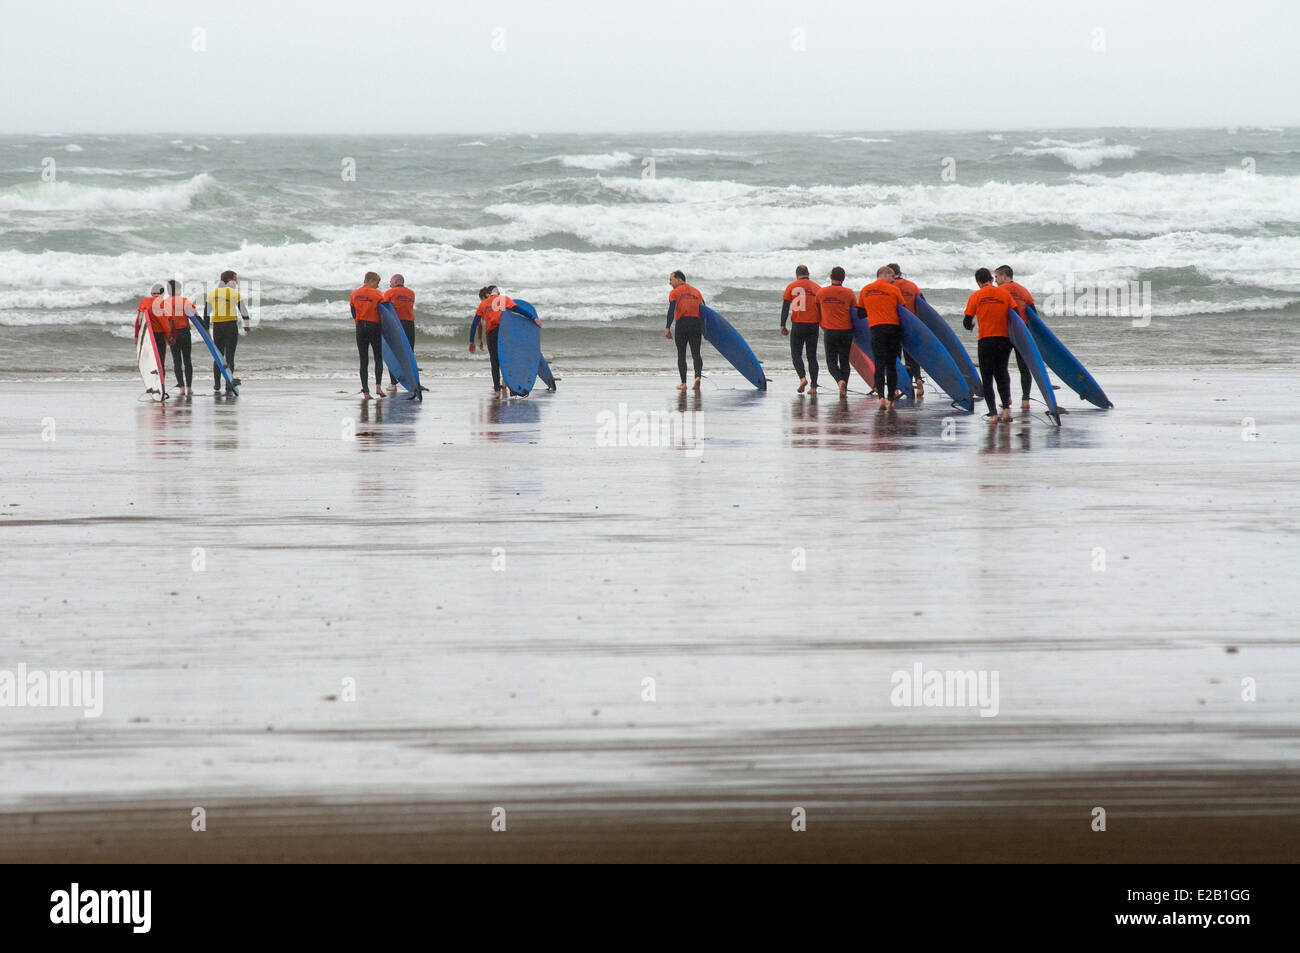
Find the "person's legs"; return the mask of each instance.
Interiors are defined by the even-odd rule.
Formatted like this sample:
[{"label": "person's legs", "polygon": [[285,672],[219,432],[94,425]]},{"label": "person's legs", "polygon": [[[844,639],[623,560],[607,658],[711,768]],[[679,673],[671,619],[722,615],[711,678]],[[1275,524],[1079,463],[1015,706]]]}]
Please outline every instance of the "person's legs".
[{"label": "person's legs", "polygon": [[[400,322],[406,337],[412,349],[412,354],[414,350],[415,330],[414,321],[406,321],[404,320]],[[390,367],[390,390],[395,390],[397,385],[397,381]]]},{"label": "person's legs", "polygon": [[355,334],[359,357],[359,376],[363,393],[369,395],[369,354],[368,337],[364,330],[367,322],[357,321],[355,327]]},{"label": "person's legs", "polygon": [[[238,337],[238,326],[236,321],[213,322],[211,331],[213,343],[233,378],[235,367],[235,354]],[[214,391],[220,389],[222,380],[220,364],[214,360],[213,366],[214,380]]]},{"label": "person's legs", "polygon": [[685,386],[687,379],[686,351],[687,349],[687,335],[680,325],[680,320],[678,320],[674,329],[674,342],[676,346],[677,354],[677,365],[681,382]]},{"label": "person's legs", "polygon": [[999,395],[1003,406],[1009,416],[1011,401],[1011,386],[1009,372],[1009,361],[1013,349],[1009,339],[995,338],[1000,343],[996,353],[994,368],[994,373]]},{"label": "person's legs", "polygon": [[991,337],[979,338],[977,346],[977,356],[979,371],[983,384],[983,395],[987,409],[987,416],[996,418],[998,411],[994,398],[994,391],[995,383],[994,379],[996,363],[994,341],[999,340]]},{"label": "person's legs", "polygon": [[186,386],[183,374],[183,366],[181,332],[174,332],[172,342],[170,347],[177,387],[182,389]]},{"label": "person's legs", "polygon": [[798,323],[793,323],[790,332],[790,347],[792,363],[797,375],[801,381],[806,379],[808,375],[803,359],[805,333],[802,330],[802,325]]},{"label": "person's legs", "polygon": [[159,386],[162,387],[165,394],[166,374],[166,361],[169,349],[166,338],[166,332],[153,332],[155,342],[157,349],[160,366],[159,370],[160,374]]},{"label": "person's legs", "polygon": [[880,362],[884,364],[887,391],[883,392],[888,395],[888,399],[893,400],[898,387],[898,364],[902,349],[902,334],[900,325],[880,325],[880,345],[873,336],[872,346]]},{"label": "person's legs", "polygon": [[[921,367],[914,357],[904,350],[902,356],[906,371],[914,383],[916,389],[919,397],[922,387]],[[895,367],[895,377],[897,373]]]},{"label": "person's legs", "polygon": [[1019,373],[1021,388],[1021,399],[1026,408],[1030,399],[1032,387],[1032,375],[1029,363],[1023,358],[1018,349],[1013,348]]},{"label": "person's legs", "polygon": [[370,347],[374,356],[376,389],[376,393],[381,397],[383,368],[381,343],[383,339],[379,323],[370,323]]},{"label": "person's legs", "polygon": [[176,335],[184,365],[184,376],[185,382],[184,386],[188,389],[192,387],[193,379],[192,350],[192,336],[188,328]]},{"label": "person's legs", "polygon": [[701,378],[703,369],[702,352],[702,323],[697,320],[695,327],[688,332],[688,340],[691,351],[694,375],[697,381]]},{"label": "person's legs", "polygon": [[501,386],[500,381],[500,369],[498,353],[499,328],[495,328],[487,333],[487,344],[489,353],[494,392],[499,391]]},{"label": "person's legs", "polygon": [[809,372],[810,385],[813,390],[817,390],[818,372],[819,374],[817,348],[820,327],[818,323],[806,323],[807,330],[805,338],[806,353]]}]

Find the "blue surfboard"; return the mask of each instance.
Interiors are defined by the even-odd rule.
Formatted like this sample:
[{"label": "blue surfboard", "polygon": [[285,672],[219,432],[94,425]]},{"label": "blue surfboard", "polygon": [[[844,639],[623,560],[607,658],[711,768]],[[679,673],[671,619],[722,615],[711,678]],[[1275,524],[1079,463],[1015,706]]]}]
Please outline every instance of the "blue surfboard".
[{"label": "blue surfboard", "polygon": [[897,309],[901,327],[903,347],[931,376],[956,404],[963,407],[969,412],[973,412],[973,396],[965,378],[942,343],[917,316],[900,304]]},{"label": "blue surfboard", "polygon": [[702,304],[700,310],[703,337],[707,340],[751,383],[760,390],[766,390],[767,381],[761,364],[741,334],[728,322],[709,307]]},{"label": "blue surfboard", "polygon": [[942,316],[935,311],[923,297],[917,296],[914,302],[914,314],[938,339],[948,352],[965,379],[971,394],[975,396],[982,394],[982,384],[976,367],[955,331]]},{"label": "blue surfboard", "polygon": [[[869,323],[856,306],[850,310],[853,327],[854,341],[862,352],[871,360],[873,365],[877,365],[871,345]],[[901,358],[896,361],[897,386],[901,394],[900,399],[915,400],[914,387],[912,380]],[[874,380],[870,382],[874,388]]]},{"label": "blue surfboard", "polygon": [[[537,376],[550,391],[557,391],[555,380],[546,358],[539,354],[539,362],[537,372]],[[514,299],[517,308],[533,318],[537,318],[538,314],[534,306],[522,299]]]},{"label": "blue surfboard", "polygon": [[1048,377],[1046,367],[1038,348],[1025,323],[1015,311],[1009,311],[1007,318],[1008,328],[1011,340],[1019,355],[1028,362],[1030,371],[1048,407],[1048,414],[1059,428],[1060,417],[1052,386]]},{"label": "blue surfboard", "polygon": [[390,372],[400,385],[411,394],[411,399],[422,399],[422,388],[419,382],[419,375],[414,354],[395,310],[390,303],[383,302],[378,305],[381,329],[381,350],[383,359]]},{"label": "blue surfboard", "polygon": [[234,394],[238,397],[238,389],[235,380],[226,365],[219,351],[215,345],[207,330],[203,325],[202,320],[195,315],[190,315],[189,320],[208,348],[222,375]]},{"label": "blue surfboard", "polygon": [[538,376],[550,391],[556,391],[556,383],[548,363],[543,355],[540,359],[538,371]]},{"label": "blue surfboard", "polygon": [[1026,306],[1028,328],[1038,347],[1044,362],[1061,380],[1068,387],[1085,400],[1103,409],[1108,409],[1114,406],[1094,378],[1045,324],[1032,306]]},{"label": "blue surfboard", "polygon": [[[508,310],[502,313],[498,339],[498,355],[503,382],[516,394],[526,396],[532,390],[537,378],[542,360],[540,345],[540,327],[530,318]],[[535,317],[536,312],[529,303],[515,299],[515,306]]]}]

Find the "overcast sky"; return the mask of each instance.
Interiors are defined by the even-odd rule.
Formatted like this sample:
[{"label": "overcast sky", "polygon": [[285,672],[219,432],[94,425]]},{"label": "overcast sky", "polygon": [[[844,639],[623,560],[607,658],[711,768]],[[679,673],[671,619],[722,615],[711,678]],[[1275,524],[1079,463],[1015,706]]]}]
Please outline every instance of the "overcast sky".
[{"label": "overcast sky", "polygon": [[355,0],[195,2],[164,0],[0,0],[4,28],[0,38],[0,132],[420,133],[939,129],[1026,127],[1300,125],[1300,3],[1283,0],[1002,0],[856,0],[721,2],[714,0],[463,0]]}]

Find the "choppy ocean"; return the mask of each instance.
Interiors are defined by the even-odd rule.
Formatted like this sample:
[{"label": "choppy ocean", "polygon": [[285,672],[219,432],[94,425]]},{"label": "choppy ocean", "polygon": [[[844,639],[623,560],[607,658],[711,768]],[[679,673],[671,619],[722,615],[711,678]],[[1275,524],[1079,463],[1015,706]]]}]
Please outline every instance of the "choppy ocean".
[{"label": "choppy ocean", "polygon": [[1048,323],[1093,367],[1294,361],[1300,356],[1300,129],[1243,128],[1208,130],[1139,129],[699,135],[342,137],[11,136],[0,138],[0,379],[132,379],[136,370],[130,332],[135,304],[153,281],[179,277],[196,297],[230,267],[253,299],[255,331],[239,345],[242,378],[354,377],[356,357],[346,297],[368,270],[402,273],[417,292],[417,350],[426,375],[485,374],[483,357],[467,355],[464,343],[479,286],[490,283],[537,306],[544,320],[544,349],[559,372],[666,371],[674,361],[662,336],[668,272],[677,267],[744,332],[770,369],[785,370],[789,350],[777,330],[780,291],[801,262],[819,277],[841,264],[857,288],[884,262],[897,261],[940,311],[956,322],[978,267],[1008,263],[1036,296],[1063,289]]}]

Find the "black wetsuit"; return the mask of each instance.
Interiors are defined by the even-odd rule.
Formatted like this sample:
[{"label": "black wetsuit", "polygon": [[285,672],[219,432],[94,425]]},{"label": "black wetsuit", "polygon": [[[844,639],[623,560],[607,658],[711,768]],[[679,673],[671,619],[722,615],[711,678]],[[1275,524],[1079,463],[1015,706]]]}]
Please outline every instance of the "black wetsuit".
[{"label": "black wetsuit", "polygon": [[[235,355],[238,338],[238,321],[231,321],[211,322],[211,334],[214,345],[222,356],[227,369],[233,378],[235,369]],[[219,364],[215,360],[213,364],[214,374],[214,390],[218,389],[221,384],[222,376]],[[226,391],[230,391],[229,384]]]},{"label": "black wetsuit", "polygon": [[878,324],[869,328],[875,366],[874,387],[881,398],[892,400],[898,385],[897,363],[902,350],[902,333],[900,324]]},{"label": "black wetsuit", "polygon": [[849,359],[853,342],[853,331],[848,329],[839,330],[828,328],[824,330],[824,347],[828,369],[832,377],[837,382],[848,382],[851,365]]},{"label": "black wetsuit", "polygon": [[1023,358],[1018,350],[1013,345],[1012,349],[1015,355],[1018,367],[1021,387],[1022,401],[1029,401],[1030,399],[1032,384],[1032,374],[1030,368],[1029,362]]},{"label": "black wetsuit", "polygon": [[671,301],[668,307],[666,328],[673,328],[673,335],[677,350],[679,375],[683,384],[687,382],[686,350],[689,344],[691,352],[695,379],[702,377],[702,318],[698,316],[685,316],[679,319],[675,318],[675,301]]},{"label": "black wetsuit", "polygon": [[494,391],[498,391],[501,387],[500,366],[498,353],[499,335],[500,326],[499,325],[486,333],[486,342],[490,359],[492,381]]},{"label": "black wetsuit", "polygon": [[[812,387],[817,388],[818,366],[817,351],[820,326],[816,321],[790,321],[790,347],[793,366],[800,379],[810,378]],[[781,318],[781,328],[786,328],[791,305],[791,301],[784,301]],[[805,364],[805,354],[807,361],[807,368]]]},{"label": "black wetsuit", "polygon": [[983,381],[984,397],[990,416],[996,415],[998,411],[994,401],[994,384],[996,384],[1003,406],[1010,406],[1010,380],[1008,368],[1009,359],[1013,349],[1010,338],[1006,337],[981,337],[978,342],[978,359],[980,375]]},{"label": "black wetsuit", "polygon": [[368,321],[356,321],[356,339],[359,355],[359,373],[363,392],[369,394],[369,364],[370,352],[373,351],[376,372],[376,391],[382,384],[383,366],[381,348],[382,337],[380,323]]},{"label": "black wetsuit", "polygon": [[190,329],[186,327],[182,329],[174,329],[171,349],[175,373],[178,387],[192,387],[193,374],[192,359],[192,341]]}]

